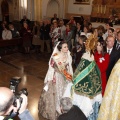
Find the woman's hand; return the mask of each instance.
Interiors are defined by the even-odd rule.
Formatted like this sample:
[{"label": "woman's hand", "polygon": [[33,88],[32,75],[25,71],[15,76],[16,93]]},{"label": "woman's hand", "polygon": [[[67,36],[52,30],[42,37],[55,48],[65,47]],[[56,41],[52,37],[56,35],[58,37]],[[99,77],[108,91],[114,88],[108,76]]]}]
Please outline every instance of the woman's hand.
[{"label": "woman's hand", "polygon": [[67,80],[71,81],[72,79],[72,75],[71,75],[64,69],[62,72],[65,76]]}]

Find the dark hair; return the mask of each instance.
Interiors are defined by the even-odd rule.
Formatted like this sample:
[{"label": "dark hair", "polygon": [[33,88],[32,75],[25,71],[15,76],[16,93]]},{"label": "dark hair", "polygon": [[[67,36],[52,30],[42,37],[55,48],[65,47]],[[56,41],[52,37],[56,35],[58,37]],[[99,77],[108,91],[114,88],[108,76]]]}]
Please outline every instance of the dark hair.
[{"label": "dark hair", "polygon": [[104,40],[100,40],[98,41],[103,48],[101,53],[103,57],[107,52],[106,45],[106,44]]},{"label": "dark hair", "polygon": [[109,28],[109,30],[113,31],[112,32],[113,34],[114,30],[113,28]]},{"label": "dark hair", "polygon": [[81,23],[79,22],[75,23],[78,24],[81,26]]},{"label": "dark hair", "polygon": [[88,25],[89,26],[93,24],[89,22]]},{"label": "dark hair", "polygon": [[117,32],[117,37],[119,33],[120,35],[120,31]]},{"label": "dark hair", "polygon": [[67,42],[63,41],[61,41],[57,47],[58,50],[61,51],[62,47],[63,44],[67,44]]},{"label": "dark hair", "polygon": [[8,25],[5,25],[4,28],[6,28],[8,31],[9,29]]},{"label": "dark hair", "polygon": [[87,38],[85,35],[80,35],[79,38],[84,42],[86,42]]},{"label": "dark hair", "polygon": [[106,25],[107,23],[110,27],[114,27],[113,26],[112,22],[107,22]]},{"label": "dark hair", "polygon": [[6,112],[10,107],[13,103],[14,102],[14,98],[15,98],[13,94],[10,99],[5,101],[3,102],[5,103],[0,103],[0,112]]},{"label": "dark hair", "polygon": [[69,26],[69,29],[71,29],[72,25],[67,23],[66,26]]}]

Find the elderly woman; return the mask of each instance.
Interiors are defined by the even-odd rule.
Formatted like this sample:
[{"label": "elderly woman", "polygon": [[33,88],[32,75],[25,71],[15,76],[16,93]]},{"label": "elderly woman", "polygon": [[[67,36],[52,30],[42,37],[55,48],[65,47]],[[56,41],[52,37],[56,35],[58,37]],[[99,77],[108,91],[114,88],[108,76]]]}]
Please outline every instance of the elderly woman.
[{"label": "elderly woman", "polygon": [[26,21],[25,23],[24,21],[23,26],[20,33],[21,33],[21,35],[23,42],[23,46],[25,50],[25,53],[29,53],[30,52],[31,42],[31,36],[32,34],[30,29]]},{"label": "elderly woman", "polygon": [[60,101],[61,106],[61,110],[63,114],[58,117],[58,120],[87,120],[87,119],[83,112],[76,106],[72,104],[72,100],[68,97],[64,97],[66,98],[62,98]]}]

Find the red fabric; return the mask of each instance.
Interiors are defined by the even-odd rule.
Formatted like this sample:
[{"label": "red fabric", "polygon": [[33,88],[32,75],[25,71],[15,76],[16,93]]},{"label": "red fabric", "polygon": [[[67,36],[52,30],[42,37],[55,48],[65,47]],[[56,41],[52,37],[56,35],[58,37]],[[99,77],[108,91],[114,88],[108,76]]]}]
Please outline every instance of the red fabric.
[{"label": "red fabric", "polygon": [[[103,57],[102,54],[98,54],[98,53],[97,51],[94,55],[94,56],[96,63],[97,64],[99,69],[100,69],[102,82],[102,95],[104,95],[104,93],[106,86],[107,81],[105,80],[107,80],[106,75],[106,71],[108,67],[109,61],[110,57],[109,59],[109,55],[107,52]],[[105,60],[101,62],[100,63],[100,58],[102,58],[102,56]]]},{"label": "red fabric", "polygon": [[67,36],[69,31],[70,33],[70,29],[68,30],[67,28],[66,30],[66,34]]}]

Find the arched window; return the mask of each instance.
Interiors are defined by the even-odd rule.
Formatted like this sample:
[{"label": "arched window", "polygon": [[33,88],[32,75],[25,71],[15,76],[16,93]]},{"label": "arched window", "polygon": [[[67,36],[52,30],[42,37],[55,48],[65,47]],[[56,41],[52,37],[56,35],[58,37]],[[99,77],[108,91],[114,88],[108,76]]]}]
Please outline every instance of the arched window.
[{"label": "arched window", "polygon": [[26,10],[27,8],[27,0],[19,0],[21,1],[20,4],[21,2],[21,7]]},{"label": "arched window", "polygon": [[28,0],[19,0],[19,17],[20,19],[23,18],[24,15],[27,15],[28,4]]}]

